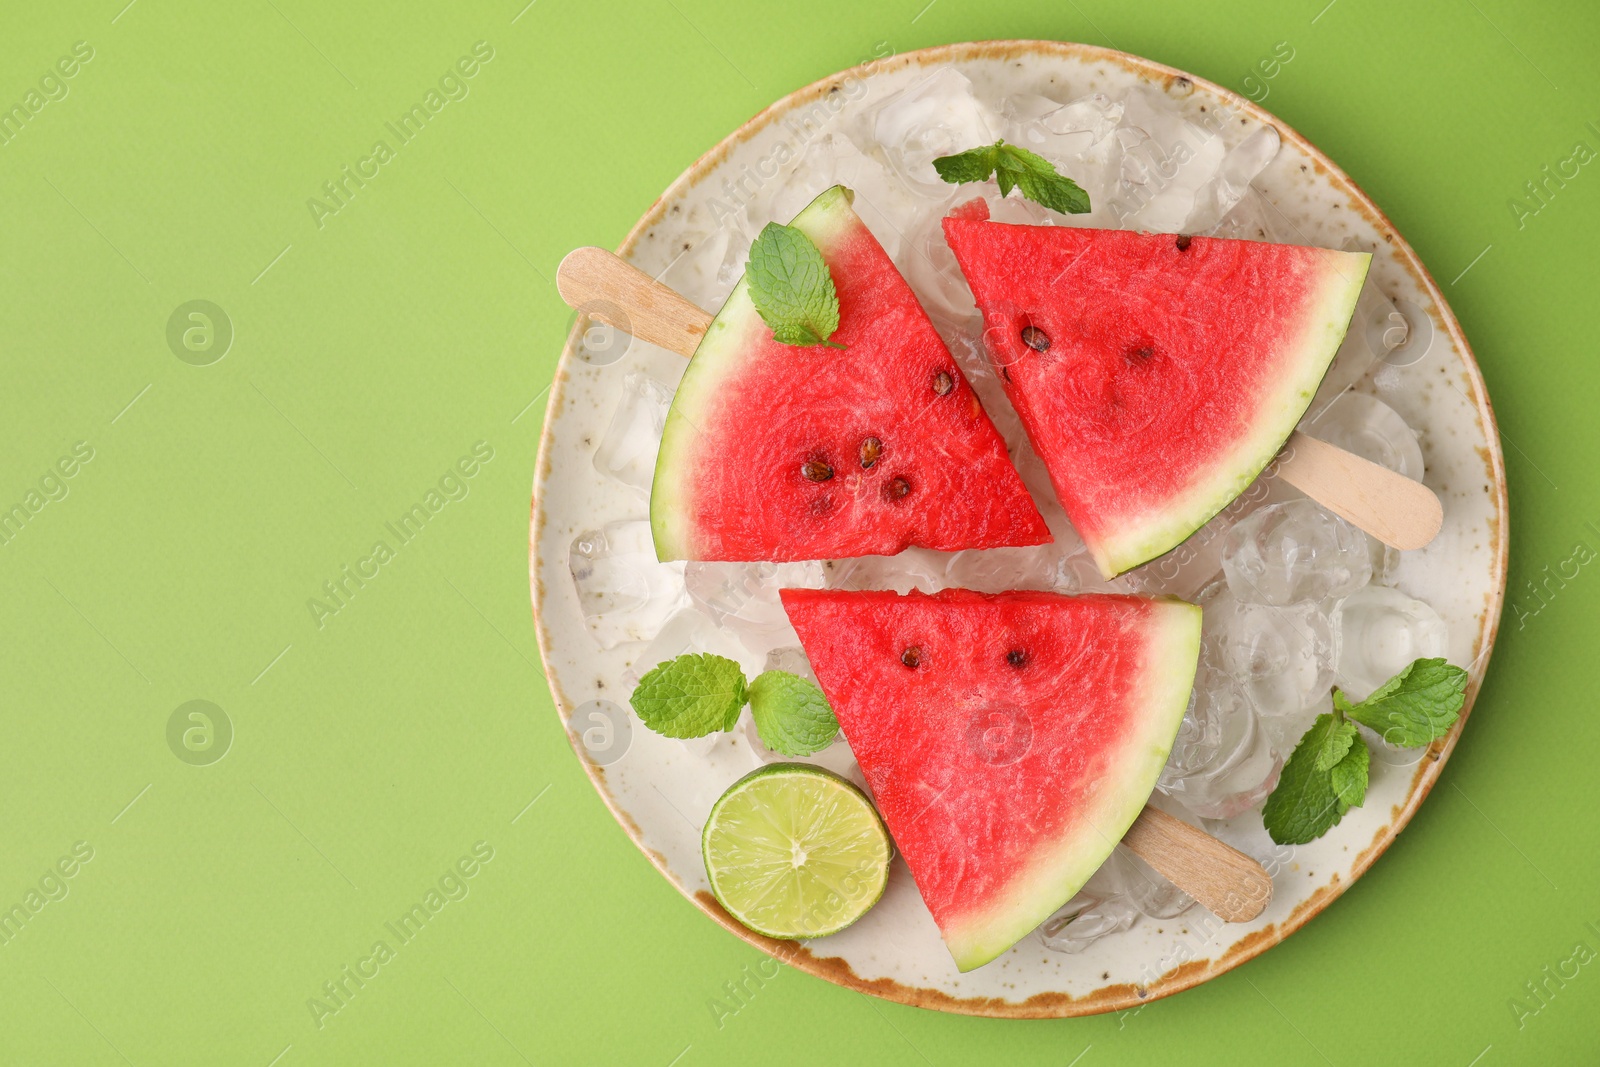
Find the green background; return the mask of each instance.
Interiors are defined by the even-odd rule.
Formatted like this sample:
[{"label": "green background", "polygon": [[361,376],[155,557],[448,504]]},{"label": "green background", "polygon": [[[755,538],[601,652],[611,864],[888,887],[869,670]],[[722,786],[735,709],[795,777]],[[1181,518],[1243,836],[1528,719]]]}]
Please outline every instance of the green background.
[{"label": "green background", "polygon": [[[94,55],[0,152],[0,508],[23,502],[78,441],[94,454],[0,551],[3,736],[0,740],[0,908],[19,903],[80,840],[94,854],[0,951],[0,1062],[29,1064],[706,1063],[1538,1063],[1591,1061],[1600,1051],[1600,963],[1534,1001],[1523,986],[1600,938],[1594,655],[1599,577],[1588,568],[1536,601],[1525,584],[1599,538],[1593,250],[1600,246],[1600,177],[1592,163],[1519,224],[1507,201],[1582,141],[1600,150],[1599,11],[1592,3],[1525,5],[1510,0],[1114,3],[1109,0],[764,4],[688,1],[324,5],[306,0],[99,0],[8,7],[0,34],[0,106],[18,102],[81,40]],[[944,1016],[870,999],[786,969],[719,1026],[707,1003],[763,957],[701,916],[653,871],[604,809],[570,749],[541,678],[525,561],[528,500],[546,390],[569,317],[549,281],[563,252],[579,244],[613,245],[679,171],[762,106],[887,44],[896,52],[965,39],[1036,37],[1113,44],[1237,88],[1281,40],[1295,49],[1263,102],[1353,174],[1416,247],[1446,291],[1481,361],[1505,436],[1513,515],[1511,609],[1471,724],[1435,792],[1393,851],[1307,930],[1236,972],[1130,1016],[1022,1023]],[[494,50],[467,88],[320,228],[306,205],[479,40]],[[319,627],[305,605],[480,442],[494,454],[425,529]],[[194,298],[219,304],[237,333],[223,360],[194,367],[168,348],[167,319]],[[225,759],[203,767],[176,759],[166,731],[175,708],[197,698],[220,706],[235,732]],[[494,856],[408,945],[385,931],[481,840]],[[306,1003],[381,937],[400,947],[343,1008],[316,1025]]]}]

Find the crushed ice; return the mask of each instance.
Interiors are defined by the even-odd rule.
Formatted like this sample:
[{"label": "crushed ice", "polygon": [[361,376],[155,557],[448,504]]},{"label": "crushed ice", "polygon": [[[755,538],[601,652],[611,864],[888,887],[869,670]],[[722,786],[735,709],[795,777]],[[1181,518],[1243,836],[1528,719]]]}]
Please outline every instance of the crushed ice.
[{"label": "crushed ice", "polygon": [[[997,220],[1048,225],[1115,227],[1273,241],[1300,240],[1289,221],[1251,184],[1280,148],[1276,129],[1232,116],[1200,123],[1151,88],[1060,101],[1032,93],[987,100],[960,71],[944,67],[908,89],[823,124],[789,123],[791,160],[729,213],[692,208],[682,222],[684,250],[661,279],[708,309],[721,303],[742,272],[751,241],[768,220],[786,221],[832,183],[855,190],[854,207],[906,276],[983,400],[1057,540],[1052,545],[943,554],[915,548],[896,556],[791,564],[657,563],[645,515],[580,534],[571,547],[571,569],[584,621],[602,649],[627,645],[638,651],[623,683],[630,688],[654,664],[690,650],[738,659],[749,675],[774,667],[810,676],[810,668],[775,594],[783,586],[936,591],[947,587],[1131,592],[1179,596],[1202,604],[1205,620],[1198,683],[1152,802],[1190,821],[1231,818],[1261,805],[1298,738],[1338,684],[1358,700],[1414,658],[1443,654],[1447,631],[1436,611],[1388,586],[1397,554],[1267,474],[1183,545],[1114,581],[1104,581],[1072,529],[981,350],[979,317],[938,222],[959,202],[982,194]],[[1360,298],[1354,323],[1303,425],[1309,432],[1414,479],[1424,474],[1417,434],[1387,404],[1348,388],[1406,339],[1406,320],[1373,285]],[[1119,845],[1109,862],[1037,932],[1046,947],[1072,953],[1148,917],[1171,919],[1194,902]],[[1092,213],[1065,217],[985,185],[954,188],[937,179],[931,160],[1003,138],[1048,158],[1091,193]],[[618,378],[619,405],[593,458],[597,471],[646,498],[672,387],[632,371]],[[814,758],[865,784],[845,744],[836,744]],[[764,748],[747,715],[739,728],[755,761],[780,759]],[[720,734],[683,745],[700,757],[730,742]]]}]

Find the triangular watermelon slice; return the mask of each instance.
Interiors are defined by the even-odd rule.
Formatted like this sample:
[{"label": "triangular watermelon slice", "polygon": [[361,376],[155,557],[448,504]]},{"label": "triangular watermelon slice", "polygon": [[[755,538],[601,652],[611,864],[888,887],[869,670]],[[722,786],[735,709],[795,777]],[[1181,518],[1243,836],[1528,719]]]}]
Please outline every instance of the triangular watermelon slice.
[{"label": "triangular watermelon slice", "polygon": [[990,222],[980,200],[943,221],[947,238],[985,316],[985,346],[1069,517],[1108,579],[1177,546],[1244,490],[1273,459],[1306,411],[1345,334],[1370,262],[1369,254],[1257,242],[1052,226],[1022,226]]},{"label": "triangular watermelon slice", "polygon": [[999,956],[1073,896],[1107,858],[1139,813],[1157,781],[1186,708],[1198,662],[1202,610],[1184,602],[1126,596],[947,590],[935,595],[784,589],[781,598],[890,831],[960,970],[968,971]]},{"label": "triangular watermelon slice", "polygon": [[741,279],[702,339],[679,386],[666,421],[651,497],[651,520],[660,560],[781,561],[895,554],[912,545],[938,550],[1037,545],[1052,537],[1008,456],[1005,445],[909,286],[850,205],[852,193],[837,185],[817,197],[792,223],[818,246],[834,279],[840,303],[840,326],[832,339],[847,348],[789,346],[776,342],[751,301],[746,280]]}]

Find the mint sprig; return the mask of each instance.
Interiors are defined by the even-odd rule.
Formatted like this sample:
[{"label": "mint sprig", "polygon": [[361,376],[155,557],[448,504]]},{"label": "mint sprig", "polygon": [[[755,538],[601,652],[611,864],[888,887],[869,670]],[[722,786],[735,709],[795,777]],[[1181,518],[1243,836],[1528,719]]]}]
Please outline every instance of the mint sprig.
[{"label": "mint sprig", "polygon": [[810,755],[830,745],[839,731],[838,722],[824,694],[813,682],[789,672],[770,670],[758,676],[750,686],[749,701],[755,725],[762,742],[768,749],[786,756]]},{"label": "mint sprig", "polygon": [[1330,767],[1319,768],[1325,754],[1335,747],[1334,739],[1346,727],[1354,734],[1355,727],[1329,713],[1320,714],[1297,745],[1283,769],[1278,783],[1263,808],[1263,820],[1270,835],[1277,844],[1301,844],[1320,837],[1339,821],[1349,806],[1333,789]]},{"label": "mint sprig", "polygon": [[1024,197],[1060,213],[1071,214],[1088,213],[1091,209],[1089,194],[1069,178],[1060,174],[1048,160],[1028,150],[999,140],[992,145],[982,146],[954,155],[935,158],[933,164],[940,178],[953,185],[988,180],[992,175],[998,183],[1002,196],[1007,196],[1014,187],[1020,189]]},{"label": "mint sprig", "polygon": [[683,739],[734,729],[744,705],[749,702],[761,742],[773,751],[786,756],[807,756],[830,746],[839,731],[838,722],[824,694],[815,684],[790,672],[767,670],[749,684],[737,662],[717,655],[688,653],[658,664],[641,679],[629,701],[645,726],[665,736]]},{"label": "mint sprig", "polygon": [[773,332],[774,339],[785,345],[806,346],[824,345],[843,349],[846,345],[829,340],[839,326],[840,314],[836,287],[828,267],[817,246],[800,229],[769,222],[752,245],[745,276],[751,298],[762,319]]},{"label": "mint sprig", "polygon": [[1296,745],[1263,809],[1263,820],[1268,833],[1277,844],[1302,844],[1319,838],[1340,821],[1349,808],[1362,806],[1369,781],[1370,751],[1356,724],[1366,726],[1397,747],[1422,747],[1446,735],[1457,720],[1465,701],[1466,672],[1442,659],[1418,659],[1362,701],[1354,703],[1337,687],[1332,692],[1333,712],[1320,714]]},{"label": "mint sprig", "polygon": [[1441,658],[1417,660],[1359,703],[1352,706],[1343,693],[1335,690],[1335,700],[1345,715],[1378,733],[1386,741],[1400,747],[1418,747],[1444,736],[1454,724],[1463,705],[1467,673]]}]

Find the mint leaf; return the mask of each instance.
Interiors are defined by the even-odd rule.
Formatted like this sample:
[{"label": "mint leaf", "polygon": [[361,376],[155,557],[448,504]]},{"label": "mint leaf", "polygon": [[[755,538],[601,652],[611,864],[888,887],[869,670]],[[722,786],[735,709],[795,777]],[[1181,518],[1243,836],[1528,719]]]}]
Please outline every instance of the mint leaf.
[{"label": "mint leaf", "polygon": [[982,146],[951,156],[939,157],[933,160],[933,165],[940,178],[948,183],[959,184],[986,180],[996,169],[997,146]]},{"label": "mint leaf", "polygon": [[1356,738],[1344,757],[1330,769],[1330,785],[1341,802],[1350,807],[1361,807],[1367,787],[1370,758],[1370,753],[1364,740]]},{"label": "mint leaf", "polygon": [[1270,836],[1277,844],[1300,844],[1315,840],[1338,823],[1349,806],[1334,789],[1330,771],[1316,769],[1319,755],[1331,747],[1331,735],[1350,725],[1325,712],[1317,718],[1301,739],[1283,768],[1279,781],[1263,807],[1263,821]]},{"label": "mint leaf", "polygon": [[995,178],[999,186],[1002,196],[1007,196],[1028,170],[1027,164],[1012,146],[1004,146],[1002,141],[995,146],[996,156]]},{"label": "mint leaf", "polygon": [[1088,213],[1091,209],[1088,194],[1072,180],[1055,173],[1053,167],[1048,174],[1028,170],[1017,183],[1024,196],[1052,210],[1065,214]]},{"label": "mint leaf", "polygon": [[847,346],[828,340],[839,327],[839,304],[835,284],[828,267],[816,245],[800,229],[769,222],[752,245],[745,276],[752,302],[777,341],[786,345],[809,346],[825,344],[839,349]]},{"label": "mint leaf", "polygon": [[741,668],[735,661],[710,654],[686,654],[657,665],[642,678],[630,698],[630,703],[645,726],[662,735],[680,739],[698,737],[733,727],[747,698],[747,683]]},{"label": "mint leaf", "polygon": [[758,676],[750,686],[749,699],[755,724],[762,743],[770,750],[788,756],[805,756],[819,751],[832,743],[839,729],[836,718],[824,694],[814,683],[789,672],[770,670]]},{"label": "mint leaf", "polygon": [[1333,728],[1322,735],[1322,745],[1315,753],[1314,769],[1319,772],[1327,772],[1342,761],[1351,749],[1358,736],[1358,731],[1355,724],[1338,718]]},{"label": "mint leaf", "polygon": [[1025,197],[1058,212],[1070,214],[1085,213],[1091,210],[1089,195],[1072,180],[1060,174],[1048,160],[1028,150],[1001,140],[990,146],[984,146],[954,155],[935,158],[933,164],[941,179],[954,185],[986,180],[993,175],[1004,197],[1014,188],[1020,189]]},{"label": "mint leaf", "polygon": [[1441,658],[1417,660],[1359,703],[1352,705],[1342,691],[1334,690],[1335,705],[1345,715],[1377,732],[1386,742],[1401,747],[1419,747],[1445,735],[1455,723],[1464,704],[1467,672]]}]

